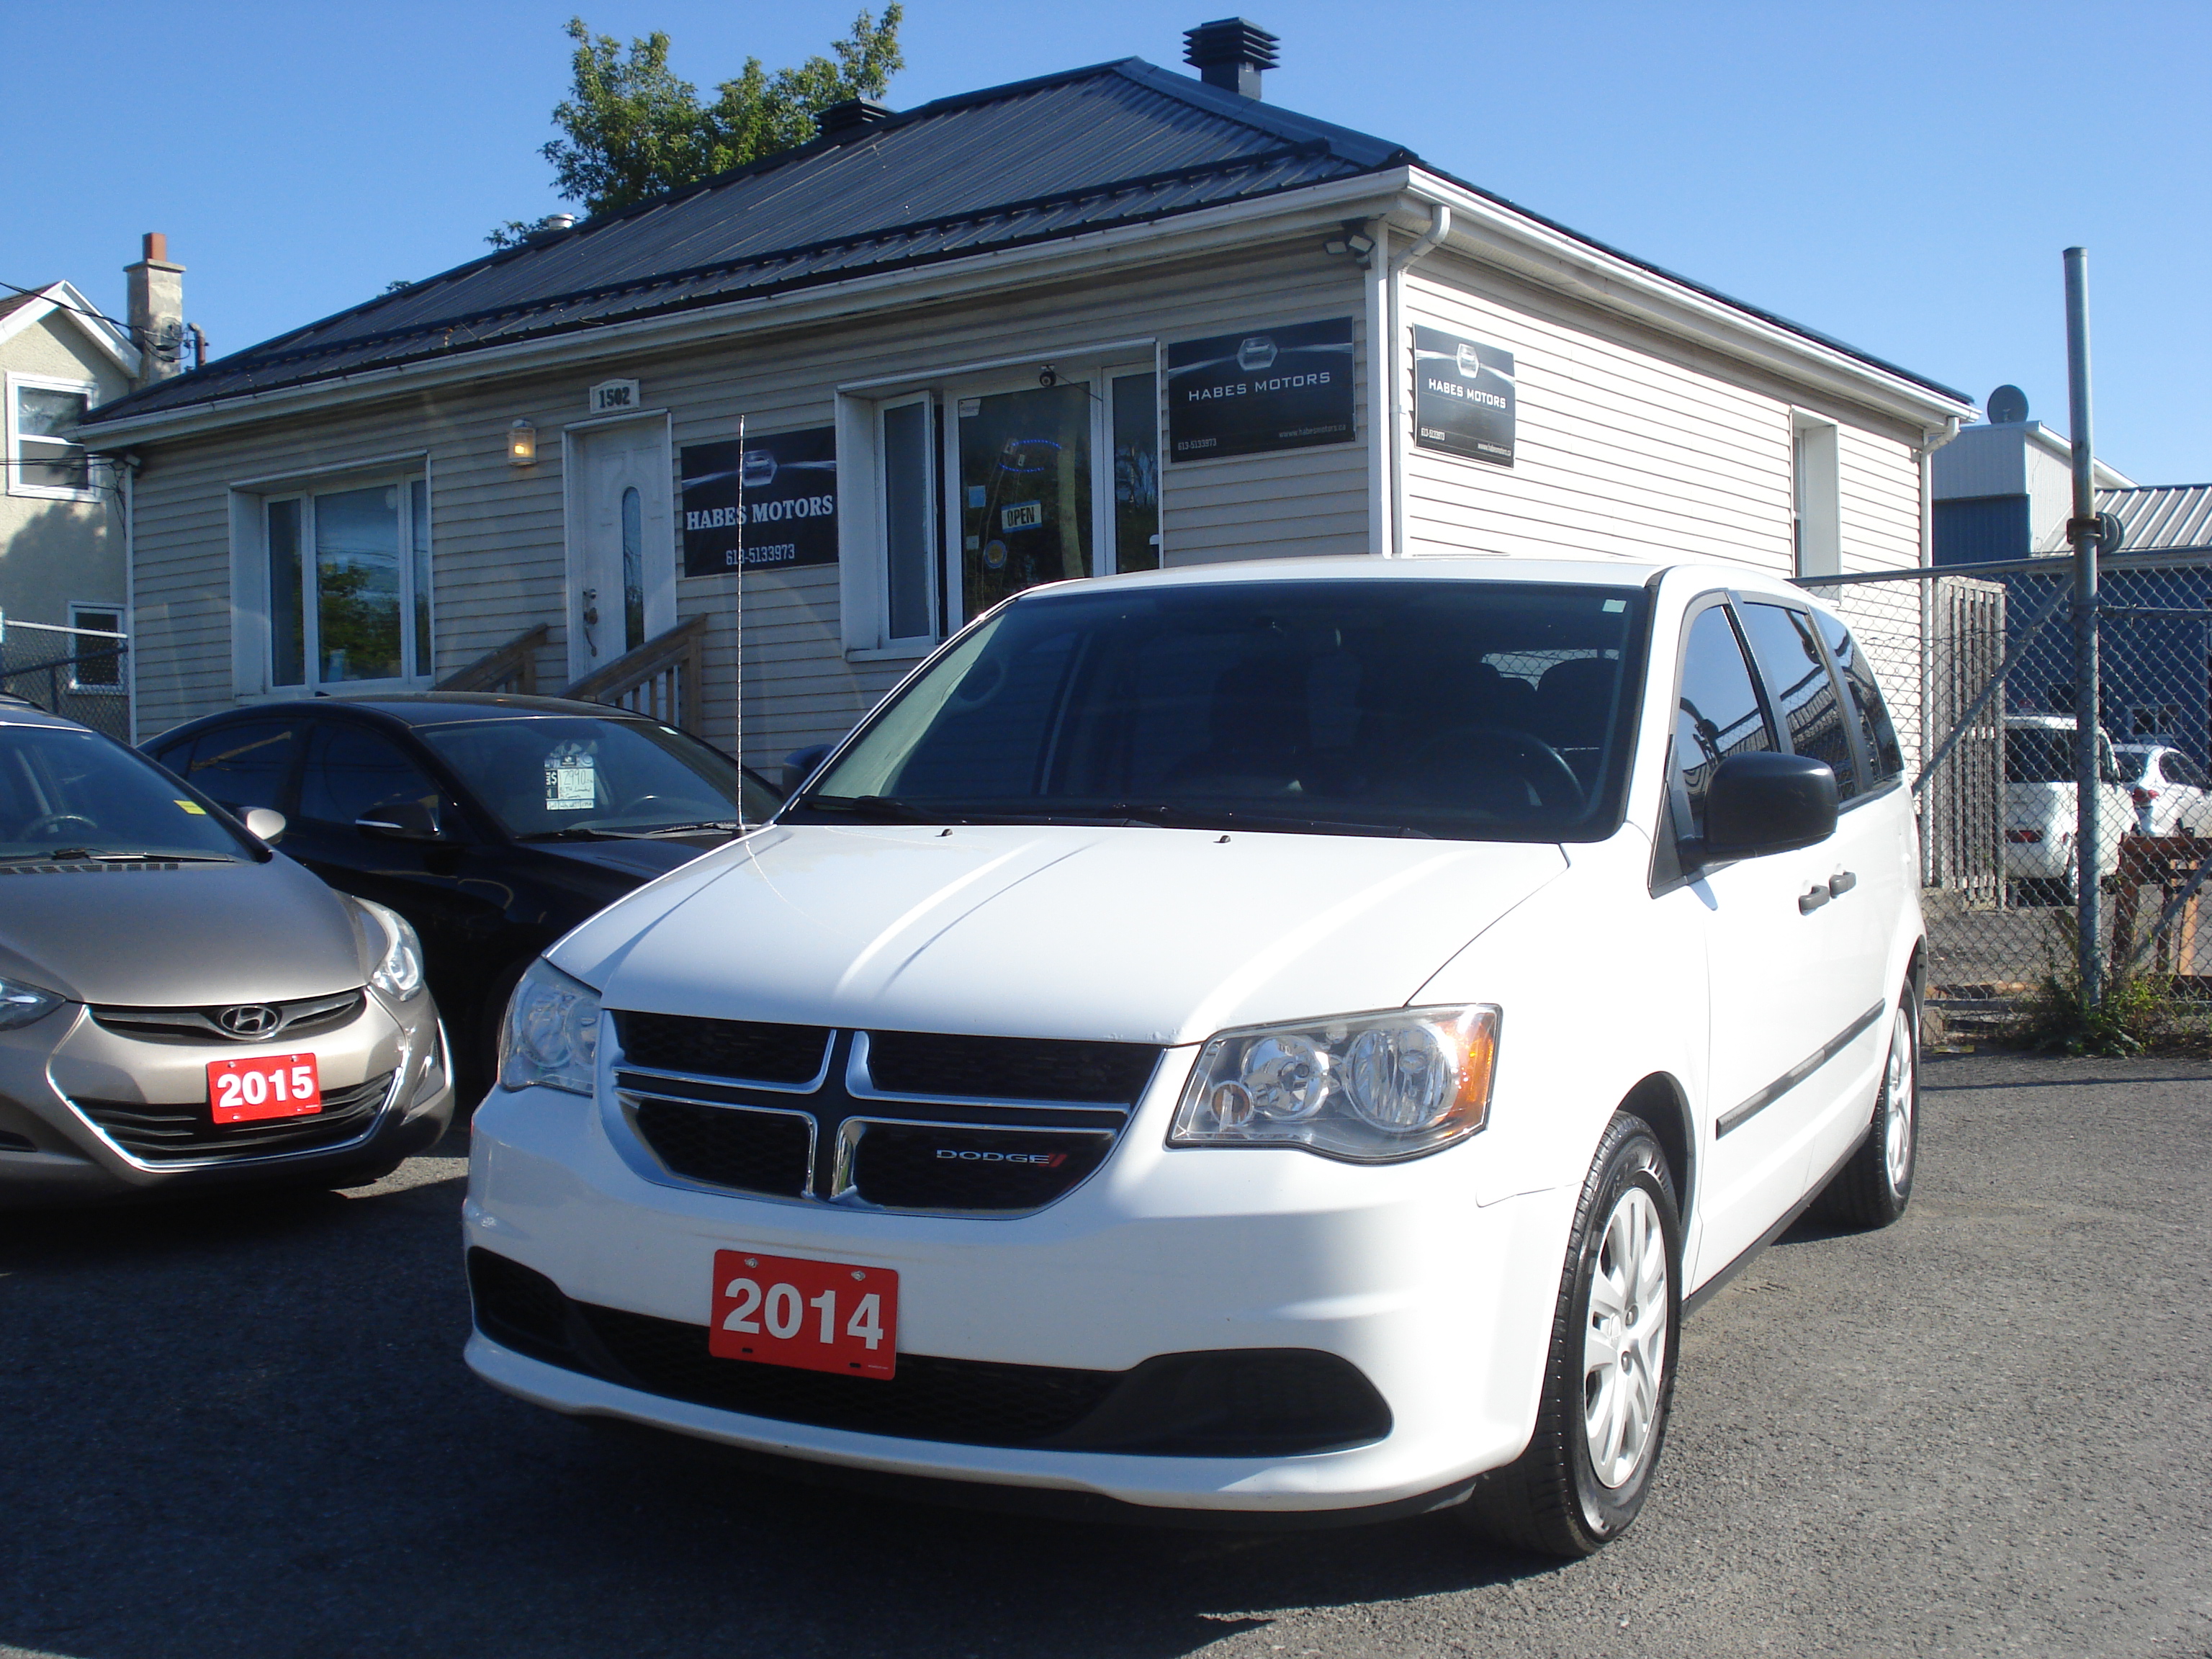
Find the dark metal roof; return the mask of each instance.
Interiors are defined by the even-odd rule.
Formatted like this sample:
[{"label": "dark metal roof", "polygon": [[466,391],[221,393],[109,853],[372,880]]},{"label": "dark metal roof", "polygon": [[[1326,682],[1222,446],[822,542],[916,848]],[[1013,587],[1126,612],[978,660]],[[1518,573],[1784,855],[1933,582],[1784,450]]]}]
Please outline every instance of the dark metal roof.
[{"label": "dark metal roof", "polygon": [[[1129,58],[944,100],[823,138],[659,198],[530,240],[100,406],[88,425],[570,331],[1043,241],[1423,162],[1407,149]],[[1713,297],[1965,403],[1964,396],[1764,312],[1699,289]]]}]

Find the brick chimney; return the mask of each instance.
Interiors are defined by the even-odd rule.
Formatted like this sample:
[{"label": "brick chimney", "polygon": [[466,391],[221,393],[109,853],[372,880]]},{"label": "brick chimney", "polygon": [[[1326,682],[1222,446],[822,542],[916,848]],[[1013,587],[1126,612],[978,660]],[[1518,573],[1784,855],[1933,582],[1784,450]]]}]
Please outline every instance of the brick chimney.
[{"label": "brick chimney", "polygon": [[142,259],[124,268],[128,280],[127,319],[131,326],[133,342],[142,351],[141,370],[136,384],[143,386],[176,375],[182,365],[184,331],[181,277],[185,268],[168,261],[165,234],[148,232],[143,237]]}]

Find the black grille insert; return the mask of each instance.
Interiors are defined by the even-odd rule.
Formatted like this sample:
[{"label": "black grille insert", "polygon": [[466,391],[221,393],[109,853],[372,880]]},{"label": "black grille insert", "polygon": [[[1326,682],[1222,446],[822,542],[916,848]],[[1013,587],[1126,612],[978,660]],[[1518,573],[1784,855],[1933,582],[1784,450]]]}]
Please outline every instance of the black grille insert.
[{"label": "black grille insert", "polygon": [[1133,1105],[1150,1077],[1161,1052],[1156,1046],[1106,1042],[1018,1038],[906,1032],[870,1032],[867,1067],[875,1087],[886,1092],[971,1098],[1096,1103]]},{"label": "black grille insert", "polygon": [[1111,1132],[1050,1133],[872,1121],[850,1127],[857,1134],[849,1171],[856,1197],[884,1207],[926,1210],[1024,1211],[1049,1203],[1083,1181],[1103,1162],[1116,1138]]},{"label": "black grille insert", "polygon": [[882,1382],[714,1357],[708,1350],[708,1328],[571,1301],[544,1274],[475,1248],[468,1261],[477,1326],[489,1339],[533,1358],[652,1394],[761,1418],[922,1441],[1196,1456],[1285,1456],[1342,1448],[1386,1437],[1393,1421],[1387,1405],[1364,1375],[1340,1356],[1305,1350],[1237,1350],[1157,1356],[1122,1373],[972,1361],[901,1352],[894,1378]]},{"label": "black grille insert", "polygon": [[125,1150],[146,1161],[230,1157],[245,1158],[314,1149],[347,1142],[365,1132],[389,1091],[397,1073],[389,1072],[360,1085],[324,1092],[322,1111],[313,1115],[216,1125],[208,1102],[183,1105],[161,1105],[71,1097],[74,1103]]},{"label": "black grille insert", "polygon": [[670,1170],[687,1178],[735,1189],[793,1197],[803,1195],[808,1185],[811,1139],[810,1120],[803,1116],[655,1097],[640,1098],[631,1110],[640,1136]]},{"label": "black grille insert", "polygon": [[789,1085],[810,1083],[821,1071],[830,1033],[828,1028],[619,1011],[613,1014],[625,1059],[634,1066]]},{"label": "black grille insert", "polygon": [[141,1039],[189,1042],[264,1042],[311,1036],[343,1026],[360,1014],[366,1002],[364,992],[357,989],[336,994],[262,1005],[276,1010],[277,1024],[241,1036],[223,1028],[218,1018],[231,1005],[191,1007],[94,1006],[91,1011],[94,1021],[108,1030]]}]

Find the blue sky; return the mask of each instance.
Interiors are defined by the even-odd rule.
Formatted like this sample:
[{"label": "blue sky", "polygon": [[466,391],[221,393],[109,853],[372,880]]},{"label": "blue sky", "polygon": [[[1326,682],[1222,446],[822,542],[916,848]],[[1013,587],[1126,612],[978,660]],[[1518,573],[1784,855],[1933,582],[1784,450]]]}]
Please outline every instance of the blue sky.
[{"label": "blue sky", "polygon": [[[2091,248],[2100,453],[2144,483],[2212,480],[2212,126],[2203,103],[2212,6],[2193,3],[1770,4],[1251,0],[1248,15],[1282,37],[1283,67],[1267,77],[1268,100],[1404,143],[1436,165],[1603,240],[1982,398],[2002,380],[2021,384],[2039,418],[2066,427],[2061,248]],[[386,3],[1,0],[0,114],[16,185],[0,230],[0,279],[30,285],[64,276],[114,309],[141,231],[164,229],[186,276],[187,310],[224,353],[476,255],[493,224],[559,208],[538,149],[567,81],[568,0],[392,0]],[[1179,66],[1182,30],[1224,10],[1217,1],[910,0],[895,106],[1129,54]],[[855,0],[591,0],[580,9],[596,33],[670,33],[678,70],[708,88],[751,53],[775,67],[818,51],[849,22]]]}]

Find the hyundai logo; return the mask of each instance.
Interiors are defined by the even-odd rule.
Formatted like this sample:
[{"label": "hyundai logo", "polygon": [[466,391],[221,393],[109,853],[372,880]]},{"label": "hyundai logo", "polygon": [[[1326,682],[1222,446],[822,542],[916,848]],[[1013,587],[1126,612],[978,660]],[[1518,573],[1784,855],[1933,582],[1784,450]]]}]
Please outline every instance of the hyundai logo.
[{"label": "hyundai logo", "polygon": [[222,1029],[234,1037],[249,1040],[272,1035],[283,1021],[280,1009],[268,1005],[244,1005],[222,1010],[215,1018]]}]

